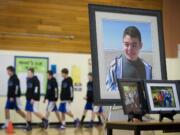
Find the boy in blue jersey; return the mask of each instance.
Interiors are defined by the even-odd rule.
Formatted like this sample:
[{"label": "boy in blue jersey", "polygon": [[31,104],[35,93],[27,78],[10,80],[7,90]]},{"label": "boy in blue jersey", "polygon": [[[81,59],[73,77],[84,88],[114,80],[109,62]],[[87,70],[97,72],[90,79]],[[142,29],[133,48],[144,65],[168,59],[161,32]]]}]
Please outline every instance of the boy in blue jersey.
[{"label": "boy in blue jersey", "polygon": [[46,119],[48,120],[50,113],[51,112],[55,112],[56,115],[59,123],[61,126],[61,119],[57,108],[56,103],[58,99],[58,93],[59,95],[58,88],[58,84],[56,80],[53,75],[53,72],[52,71],[48,71],[47,74],[48,78],[47,85],[47,90],[45,96],[44,102],[45,104],[47,100],[48,101],[48,105],[46,111]]},{"label": "boy in blue jersey", "polygon": [[62,125],[60,127],[61,129],[65,129],[66,122],[65,121],[65,115],[67,115],[73,119],[74,121],[75,127],[78,127],[79,125],[79,121],[78,119],[74,119],[74,115],[72,113],[69,108],[70,103],[72,102],[74,97],[73,88],[73,82],[72,78],[68,76],[69,71],[68,70],[67,68],[63,68],[61,71],[61,74],[63,78],[63,80],[61,84],[61,89],[60,98],[61,102],[59,108],[59,112],[61,112],[62,121]]},{"label": "boy in blue jersey", "polygon": [[88,75],[88,80],[89,80],[87,84],[87,93],[85,98],[83,98],[87,101],[86,102],[82,118],[81,119],[81,125],[82,127],[85,118],[88,111],[91,111],[91,119],[90,123],[88,127],[93,127],[94,118],[93,105],[93,79],[91,71]]},{"label": "boy in blue jersey", "polygon": [[110,91],[116,91],[118,90],[117,83],[117,79],[144,79],[148,80],[152,79],[152,67],[142,59],[139,56],[140,51],[143,45],[141,39],[141,34],[137,27],[133,26],[130,26],[126,28],[123,35],[123,50],[124,54],[120,55],[122,56],[117,57],[111,62],[107,76],[106,81],[106,89]]},{"label": "boy in blue jersey", "polygon": [[2,128],[6,128],[8,123],[10,119],[10,110],[16,110],[17,113],[25,119],[26,117],[25,113],[20,109],[22,109],[21,104],[20,97],[21,95],[20,82],[16,74],[15,73],[15,68],[12,66],[8,66],[7,69],[7,73],[9,77],[8,83],[8,87],[7,98],[5,109],[5,116],[6,120],[4,126],[3,124]]},{"label": "boy in blue jersey", "polygon": [[29,68],[28,71],[27,83],[26,100],[26,105],[25,109],[27,113],[27,122],[26,129],[27,131],[31,131],[32,129],[32,123],[31,125],[32,117],[32,113],[38,117],[38,118],[42,120],[42,126],[45,130],[48,126],[48,121],[38,110],[39,103],[40,99],[40,83],[38,77],[34,75],[34,70],[33,68]]}]

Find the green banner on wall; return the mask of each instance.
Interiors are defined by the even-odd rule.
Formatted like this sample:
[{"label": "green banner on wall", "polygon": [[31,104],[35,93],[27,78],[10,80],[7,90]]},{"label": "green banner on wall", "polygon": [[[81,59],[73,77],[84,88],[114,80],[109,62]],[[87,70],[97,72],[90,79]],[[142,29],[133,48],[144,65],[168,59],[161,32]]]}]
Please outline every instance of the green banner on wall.
[{"label": "green banner on wall", "polygon": [[47,80],[47,72],[49,64],[49,59],[46,57],[31,57],[15,56],[15,61],[16,73],[18,76],[20,80],[21,87],[22,93],[25,93],[26,89],[27,70],[30,68],[34,68],[35,70],[35,75],[38,76],[39,80],[40,80],[41,88],[41,94],[44,94],[46,90],[47,84],[46,86]]}]

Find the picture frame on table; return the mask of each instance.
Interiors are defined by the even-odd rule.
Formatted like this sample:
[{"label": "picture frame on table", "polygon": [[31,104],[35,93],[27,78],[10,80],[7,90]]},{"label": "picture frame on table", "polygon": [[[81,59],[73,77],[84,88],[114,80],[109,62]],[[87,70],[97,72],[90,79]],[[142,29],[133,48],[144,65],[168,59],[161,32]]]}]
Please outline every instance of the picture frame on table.
[{"label": "picture frame on table", "polygon": [[180,112],[180,93],[178,89],[179,89],[179,84],[177,81],[159,80],[150,80],[148,81],[144,81],[144,84],[146,95],[149,111],[149,113],[165,113],[176,112]]},{"label": "picture frame on table", "polygon": [[143,85],[143,81],[141,80],[131,80],[121,79],[119,80],[118,81],[118,86],[122,102],[123,109],[124,113],[125,114],[129,115],[130,114],[142,114],[142,115],[148,112],[148,109],[146,104],[145,93]]}]

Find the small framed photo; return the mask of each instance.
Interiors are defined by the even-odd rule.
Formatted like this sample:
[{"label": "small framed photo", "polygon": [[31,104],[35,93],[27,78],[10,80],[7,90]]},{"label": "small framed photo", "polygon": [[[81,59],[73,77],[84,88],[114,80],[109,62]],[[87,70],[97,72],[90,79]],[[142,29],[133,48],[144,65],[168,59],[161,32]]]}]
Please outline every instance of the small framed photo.
[{"label": "small framed photo", "polygon": [[149,112],[151,113],[168,112],[174,111],[179,112],[180,112],[180,101],[179,99],[180,95],[178,91],[177,81],[158,81],[152,80],[150,81],[145,81],[145,87],[146,95],[148,103]]},{"label": "small framed photo", "polygon": [[120,94],[122,101],[123,109],[125,114],[144,114],[147,110],[147,106],[146,108],[144,103],[145,99],[144,97],[145,95],[143,87],[143,82],[139,80],[118,80],[118,85],[120,93]]}]

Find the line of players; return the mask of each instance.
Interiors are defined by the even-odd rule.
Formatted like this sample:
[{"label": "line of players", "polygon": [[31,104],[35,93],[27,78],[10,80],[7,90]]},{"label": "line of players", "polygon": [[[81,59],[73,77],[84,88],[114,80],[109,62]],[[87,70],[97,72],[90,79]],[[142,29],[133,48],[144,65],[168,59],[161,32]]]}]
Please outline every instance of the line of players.
[{"label": "line of players", "polygon": [[61,70],[61,74],[63,78],[61,85],[60,98],[60,102],[61,100],[59,107],[56,106],[56,102],[58,101],[59,95],[58,84],[54,76],[52,71],[47,71],[47,77],[48,79],[47,84],[47,88],[44,100],[44,103],[48,102],[48,103],[45,116],[41,113],[38,110],[38,106],[40,99],[40,84],[39,80],[37,76],[35,76],[35,72],[33,68],[29,68],[27,72],[27,88],[25,96],[26,96],[26,103],[25,108],[26,114],[22,109],[22,107],[20,99],[21,95],[20,81],[15,73],[15,68],[12,66],[8,66],[7,69],[7,73],[9,76],[8,84],[7,99],[5,107],[5,117],[6,119],[4,124],[1,128],[6,128],[10,120],[10,110],[14,110],[21,116],[25,119],[27,123],[25,128],[28,132],[32,130],[32,114],[33,114],[42,120],[41,127],[45,129],[47,129],[49,124],[48,120],[51,112],[55,112],[56,115],[59,122],[59,128],[61,129],[65,129],[66,122],[65,121],[65,115],[67,115],[71,117],[74,121],[75,128],[83,125],[84,120],[87,113],[87,111],[91,111],[91,119],[90,123],[87,127],[93,127],[94,120],[96,115],[98,116],[99,124],[103,124],[102,123],[101,117],[105,122],[105,117],[103,113],[103,109],[102,106],[93,106],[93,80],[92,73],[88,73],[88,78],[89,80],[87,84],[87,94],[85,98],[84,99],[88,102],[86,102],[83,114],[81,121],[77,118],[75,118],[73,114],[69,108],[70,103],[73,102],[74,97],[73,88],[73,82],[72,78],[68,75],[69,72],[67,68],[65,68]]}]

